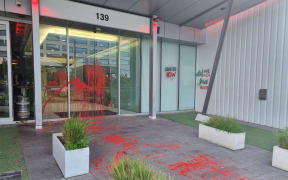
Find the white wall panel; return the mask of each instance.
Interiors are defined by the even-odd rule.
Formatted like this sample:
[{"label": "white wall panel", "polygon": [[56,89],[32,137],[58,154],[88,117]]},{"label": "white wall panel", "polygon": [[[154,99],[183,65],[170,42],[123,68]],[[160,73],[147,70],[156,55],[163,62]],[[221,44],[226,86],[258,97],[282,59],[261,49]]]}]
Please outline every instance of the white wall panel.
[{"label": "white wall panel", "polygon": [[31,0],[22,0],[22,2],[21,6],[17,6],[15,0],[5,0],[5,8],[7,12],[15,13],[20,14],[27,15],[31,15]]},{"label": "white wall panel", "polygon": [[197,41],[195,39],[195,29],[190,27],[189,27],[184,26],[180,27],[180,40],[183,41],[189,41],[193,42]]},{"label": "white wall panel", "polygon": [[4,11],[4,0],[0,0],[0,11]]},{"label": "white wall panel", "polygon": [[180,29],[178,25],[169,23],[165,23],[165,27],[164,36],[165,38],[169,38],[179,40],[180,38],[180,32],[179,34]]},{"label": "white wall panel", "polygon": [[191,28],[193,27],[181,26],[181,27],[175,24],[168,23],[163,21],[160,21],[158,24],[159,28],[160,26],[160,31],[158,35],[158,36],[167,40],[175,40],[189,43],[204,44],[206,41],[206,34],[205,30],[201,29]]},{"label": "white wall panel", "polygon": [[[222,53],[210,103],[208,109],[208,113],[217,115],[233,117],[248,122],[255,123],[278,128],[285,128],[288,124],[288,27],[288,2],[285,0],[270,0],[238,14],[231,18],[223,47]],[[211,26],[206,29],[206,44],[197,47],[197,70],[208,68],[212,69],[214,59],[223,21]],[[203,107],[206,91],[196,87],[196,110],[201,112]],[[258,98],[259,89],[267,89],[268,89],[267,101],[260,101]]]},{"label": "white wall panel", "polygon": [[[92,24],[97,25],[119,29],[149,34],[150,32],[150,18],[145,17],[113,10],[105,8],[93,6],[90,5],[63,0],[40,0],[40,15],[43,16],[60,19],[69,20],[77,22]],[[97,14],[100,15],[97,20]],[[106,18],[103,16],[106,15]]]}]

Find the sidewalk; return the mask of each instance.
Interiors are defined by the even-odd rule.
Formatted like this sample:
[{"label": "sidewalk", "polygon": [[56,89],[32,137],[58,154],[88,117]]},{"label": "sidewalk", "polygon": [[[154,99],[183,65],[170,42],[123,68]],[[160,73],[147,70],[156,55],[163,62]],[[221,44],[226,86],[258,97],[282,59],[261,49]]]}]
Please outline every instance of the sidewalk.
[{"label": "sidewalk", "polygon": [[[70,179],[91,179],[104,180],[109,179],[109,171],[107,167],[116,156],[127,154],[145,159],[155,167],[160,169],[175,176],[175,180],[190,179],[213,179],[213,178],[237,180],[252,179],[266,180],[281,179],[288,180],[288,172],[283,171],[272,167],[271,164],[272,153],[268,151],[249,145],[243,150],[237,151],[232,151],[221,147],[198,138],[198,129],[180,124],[172,121],[161,118],[153,120],[143,116],[132,117],[114,116],[103,119],[98,119],[92,122],[90,130],[93,136],[90,146],[90,174]],[[20,132],[22,147],[27,165],[28,175],[30,180],[48,179],[59,179],[64,178],[52,156],[51,148],[51,134],[60,131],[63,122],[45,124],[43,131],[35,131],[33,126],[20,126]]]}]

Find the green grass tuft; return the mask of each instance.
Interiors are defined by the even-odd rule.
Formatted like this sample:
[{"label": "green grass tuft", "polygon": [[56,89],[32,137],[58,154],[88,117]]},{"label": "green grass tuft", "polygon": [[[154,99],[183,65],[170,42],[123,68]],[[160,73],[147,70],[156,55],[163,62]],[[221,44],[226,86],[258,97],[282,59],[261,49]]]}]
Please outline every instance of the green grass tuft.
[{"label": "green grass tuft", "polygon": [[173,179],[169,176],[165,175],[165,174],[150,167],[147,163],[142,160],[134,158],[125,157],[121,157],[118,161],[113,163],[111,167],[111,176],[113,180],[171,180]]},{"label": "green grass tuft", "polygon": [[279,145],[281,148],[288,149],[288,129],[284,130],[282,130],[278,132],[278,137]]},{"label": "green grass tuft", "polygon": [[244,132],[244,131],[240,125],[235,119],[225,117],[215,116],[214,116],[210,118],[210,119],[205,125],[216,128],[217,129],[225,131],[231,133],[240,133]]},{"label": "green grass tuft", "polygon": [[16,171],[21,170],[22,172],[22,180],[28,180],[27,170],[26,167],[23,153],[21,149],[20,140],[17,126],[3,126],[5,127],[0,127],[0,172]]},{"label": "green grass tuft", "polygon": [[[260,127],[256,127],[252,125],[240,124],[240,125],[246,133],[246,144],[252,145],[269,151],[272,151],[274,146],[278,144],[278,140],[276,130],[269,129],[265,129]],[[188,113],[168,114],[159,115],[162,117],[182,124],[193,127],[198,128],[199,123],[201,122],[195,121],[195,120],[197,113],[193,112]]]},{"label": "green grass tuft", "polygon": [[88,133],[87,134],[88,123],[86,120],[82,120],[79,118],[72,118],[70,119],[65,121],[64,127],[63,130],[63,137],[65,142],[65,146],[66,150],[71,150],[84,148],[89,146]]},{"label": "green grass tuft", "polygon": [[195,119],[197,115],[196,113],[178,113],[176,114],[164,114],[160,115],[160,117],[164,117],[163,118],[171,120],[182,124],[193,127],[197,127],[198,129],[198,127],[200,123],[201,122],[195,121]]}]

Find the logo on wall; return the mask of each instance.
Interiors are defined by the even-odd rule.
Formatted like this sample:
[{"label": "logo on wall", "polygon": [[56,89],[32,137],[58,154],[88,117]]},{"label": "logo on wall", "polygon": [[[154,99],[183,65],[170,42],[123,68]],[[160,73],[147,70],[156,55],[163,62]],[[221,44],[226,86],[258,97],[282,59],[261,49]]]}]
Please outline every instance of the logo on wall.
[{"label": "logo on wall", "polygon": [[199,89],[207,90],[208,88],[210,78],[211,74],[210,73],[210,69],[201,69],[203,70],[199,70],[196,74],[197,79],[198,77],[198,81],[197,85],[201,88]]},{"label": "logo on wall", "polygon": [[177,68],[175,67],[166,67],[165,70],[166,78],[169,79],[174,79],[176,76],[176,72]]}]

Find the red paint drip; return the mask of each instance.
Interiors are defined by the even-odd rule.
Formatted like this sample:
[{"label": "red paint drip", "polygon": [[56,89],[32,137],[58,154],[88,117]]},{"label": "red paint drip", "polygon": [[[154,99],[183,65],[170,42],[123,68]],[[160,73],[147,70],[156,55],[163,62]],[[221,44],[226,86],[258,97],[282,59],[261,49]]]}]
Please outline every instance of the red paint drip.
[{"label": "red paint drip", "polygon": [[181,146],[180,145],[172,144],[145,144],[146,146],[154,148],[162,148],[173,149],[177,149],[177,150],[181,148]]},{"label": "red paint drip", "polygon": [[[101,66],[97,61],[91,66],[87,63],[85,66],[85,77],[83,82],[78,78],[71,79],[71,81],[67,83],[67,75],[65,71],[59,71],[54,73],[54,79],[48,82],[45,88],[42,99],[43,103],[42,108],[42,112],[44,115],[47,105],[50,103],[58,96],[63,92],[68,92],[68,85],[70,85],[71,93],[71,97],[80,101],[77,102],[76,109],[72,109],[75,111],[80,112],[82,111],[81,115],[82,119],[90,116],[89,113],[84,113],[83,111],[96,110],[100,111],[102,116],[104,116],[105,105],[112,107],[112,101],[106,104],[107,95],[106,90],[107,89],[106,84],[106,68],[101,67]],[[57,107],[56,111],[62,110],[66,111],[67,109],[66,103],[62,103],[63,108]],[[55,89],[54,93],[47,95],[47,90]],[[96,109],[92,107],[93,103],[95,107],[96,105]],[[58,102],[57,106],[61,106]]]}]

